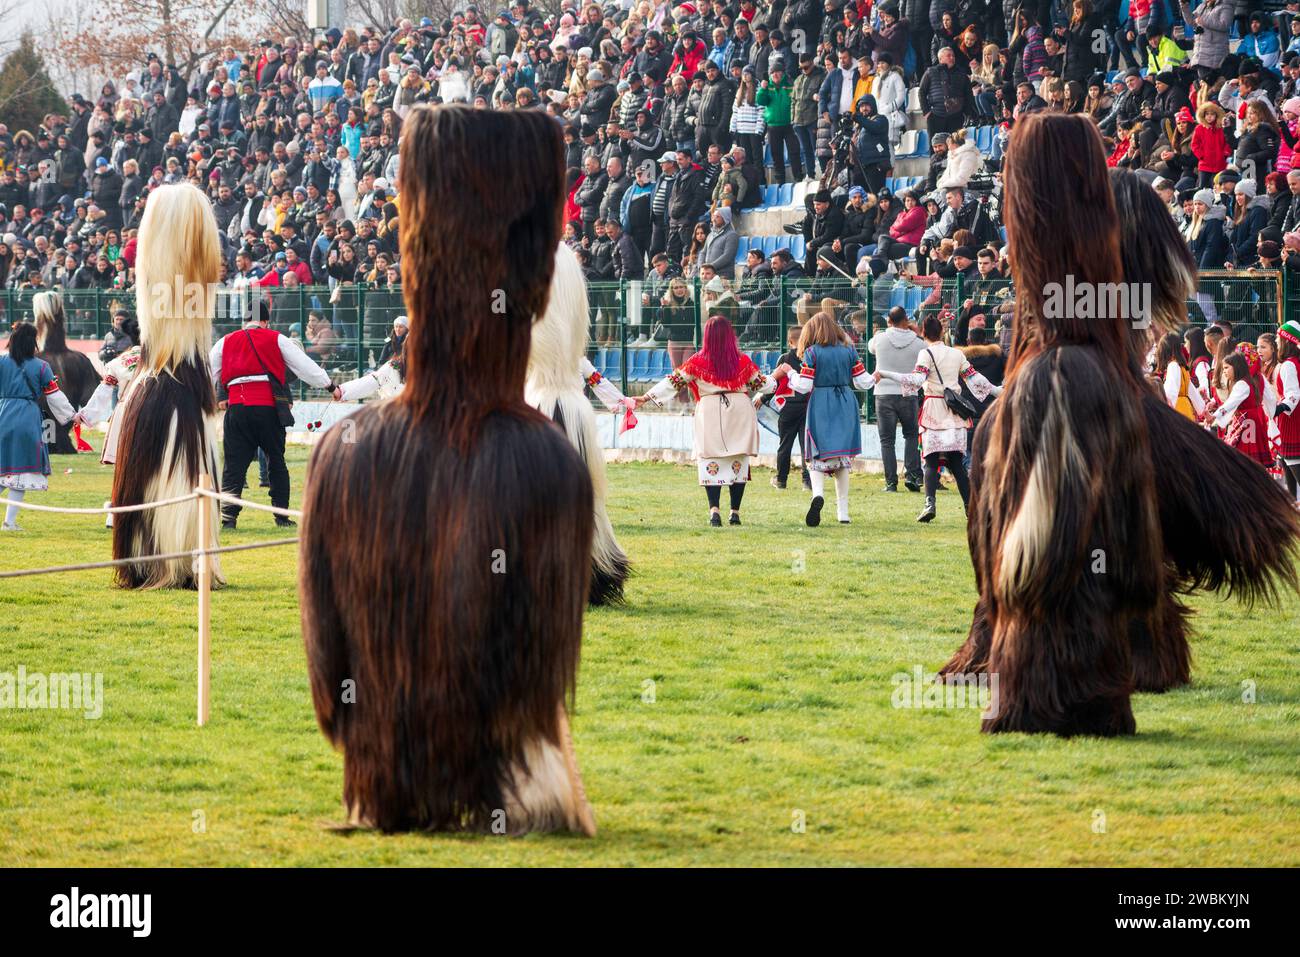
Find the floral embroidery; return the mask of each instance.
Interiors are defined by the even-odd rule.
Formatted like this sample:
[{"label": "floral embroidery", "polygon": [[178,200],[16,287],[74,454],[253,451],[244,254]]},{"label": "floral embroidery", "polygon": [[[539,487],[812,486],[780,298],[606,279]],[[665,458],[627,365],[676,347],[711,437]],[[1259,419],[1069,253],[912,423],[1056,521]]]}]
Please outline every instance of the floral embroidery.
[{"label": "floral embroidery", "polygon": [[719,468],[717,461],[709,461],[706,465],[706,471],[711,476],[715,476],[718,474]]}]

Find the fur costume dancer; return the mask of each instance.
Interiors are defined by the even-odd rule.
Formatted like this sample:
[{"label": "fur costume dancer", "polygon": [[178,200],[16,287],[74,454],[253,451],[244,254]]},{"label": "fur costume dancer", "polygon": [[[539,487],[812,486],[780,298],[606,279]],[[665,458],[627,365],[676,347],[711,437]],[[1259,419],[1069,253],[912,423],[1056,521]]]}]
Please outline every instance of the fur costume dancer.
[{"label": "fur costume dancer", "polygon": [[[1241,529],[1221,519],[1256,503],[1281,521],[1277,490],[1246,479],[1247,459],[1235,463],[1215,451],[1216,442],[1173,409],[1145,382],[1138,357],[1151,331],[1134,332],[1132,317],[1085,318],[1083,309],[1047,316],[1043,301],[1071,275],[1076,288],[1121,282],[1124,276],[1115,199],[1106,181],[1102,146],[1093,125],[1076,117],[1041,114],[1018,125],[1008,157],[1008,232],[1019,297],[1005,394],[977,434],[973,455],[970,542],[980,596],[968,642],[944,671],[987,670],[1000,675],[1001,712],[985,720],[983,730],[1113,735],[1135,731],[1129,696],[1145,666],[1154,684],[1171,680],[1183,666],[1185,607],[1165,597],[1184,587],[1230,588],[1247,598],[1271,595],[1274,577],[1293,585],[1294,520],[1287,522],[1281,548],[1236,540]],[[1081,187],[1069,196],[1077,229],[1062,243],[1017,242],[1017,237],[1043,236],[1046,221],[1060,213],[1059,178],[1063,171]],[[1158,302],[1149,318],[1162,319]]]},{"label": "fur costume dancer", "polygon": [[[151,194],[138,232],[136,282],[141,353],[135,377],[114,415],[121,417],[112,500],[118,507],[180,496],[192,491],[205,473],[220,487],[215,433],[217,406],[206,357],[212,344],[214,293],[221,262],[217,228],[209,200],[190,184],[162,185]],[[219,504],[210,498],[119,515],[113,526],[113,558],[189,551],[198,547],[197,521],[201,513],[212,525],[211,540],[216,541]],[[116,583],[129,588],[196,587],[197,563],[190,558],[121,566],[116,570]],[[211,557],[215,584],[224,584],[216,556]]]},{"label": "fur costume dancer", "polygon": [[[1274,578],[1294,587],[1293,543],[1298,527],[1271,483],[1245,456],[1235,453],[1164,403],[1156,393],[1143,397],[1150,436],[1165,557],[1166,587],[1146,619],[1135,619],[1130,630],[1131,667],[1136,691],[1162,692],[1190,682],[1191,652],[1187,638],[1190,613],[1182,597],[1194,589],[1226,590],[1247,603],[1274,598]],[[1126,283],[1144,282],[1150,290],[1148,323],[1131,323],[1131,375],[1140,375],[1140,364],[1154,339],[1186,323],[1186,304],[1195,283],[1195,265],[1161,201],[1145,182],[1129,171],[1109,171],[1121,230],[1121,255]],[[986,601],[981,597],[974,615],[969,639],[940,673],[974,673],[988,671],[990,635]],[[1254,523],[1244,529],[1221,521],[1214,509],[1244,509],[1246,514],[1265,515],[1282,534],[1283,548],[1274,549],[1274,537],[1253,533]],[[1232,490],[1232,500],[1223,499],[1223,488]]]},{"label": "fur costume dancer", "polygon": [[300,553],[303,628],[314,706],[322,732],[344,752],[344,803],[351,823],[388,832],[420,829],[524,832],[562,829],[595,833],[568,733],[565,699],[574,689],[591,565],[594,496],[587,466],[551,421],[523,401],[532,323],[547,307],[565,196],[561,135],[552,118],[532,111],[476,111],[458,104],[415,108],[405,120],[401,145],[403,293],[410,322],[405,390],[389,401],[366,405],[351,417],[352,430],[328,429],[313,455],[305,494]]},{"label": "fur costume dancer", "polygon": [[[61,295],[57,292],[43,292],[33,296],[32,309],[38,336],[38,357],[47,363],[58,381],[62,391],[75,408],[79,408],[90,400],[101,380],[91,360],[85,354],[67,348],[65,313]],[[50,454],[74,454],[80,451],[72,439],[70,426],[58,423],[55,418],[54,442],[48,445]]]},{"label": "fur costume dancer", "polygon": [[596,606],[622,602],[629,566],[628,558],[619,546],[606,511],[606,472],[603,451],[597,436],[595,414],[583,391],[583,378],[579,370],[588,345],[589,313],[585,282],[575,253],[565,244],[558,245],[548,308],[533,327],[524,400],[555,421],[562,428],[587,465],[593,487],[595,526],[589,603]]}]

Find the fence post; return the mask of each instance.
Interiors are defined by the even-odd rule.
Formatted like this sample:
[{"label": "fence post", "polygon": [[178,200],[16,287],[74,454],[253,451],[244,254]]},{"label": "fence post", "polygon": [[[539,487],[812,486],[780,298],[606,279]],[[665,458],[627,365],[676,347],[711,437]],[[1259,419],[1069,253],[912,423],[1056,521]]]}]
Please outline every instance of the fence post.
[{"label": "fence post", "polygon": [[626,283],[619,281],[615,295],[615,302],[617,314],[617,327],[619,335],[621,389],[624,395],[628,394],[629,385],[628,366],[628,336],[626,307]]},{"label": "fence post", "polygon": [[[197,723],[201,727],[207,723],[210,715],[210,606],[211,584],[211,555],[199,554],[198,559],[198,661],[197,688]],[[210,514],[212,500],[202,496],[198,500],[198,547],[203,554],[214,547]],[[200,475],[200,488],[206,491],[214,490],[211,475],[204,473]]]}]

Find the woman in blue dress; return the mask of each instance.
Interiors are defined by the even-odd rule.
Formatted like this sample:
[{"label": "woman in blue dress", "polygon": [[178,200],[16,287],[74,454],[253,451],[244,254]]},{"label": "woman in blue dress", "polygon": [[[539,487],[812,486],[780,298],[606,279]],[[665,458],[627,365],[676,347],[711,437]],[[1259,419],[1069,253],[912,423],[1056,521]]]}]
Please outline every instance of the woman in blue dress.
[{"label": "woman in blue dress", "polygon": [[7,353],[0,355],[0,488],[8,489],[8,504],[1,531],[17,531],[18,502],[22,501],[27,491],[47,489],[51,466],[45,442],[40,400],[43,396],[55,417],[64,425],[73,418],[74,410],[62,392],[48,363],[36,357],[37,333],[35,325],[24,322],[15,324],[9,339]]},{"label": "woman in blue dress", "polygon": [[804,326],[799,340],[798,353],[802,362],[800,374],[791,380],[794,392],[811,393],[808,403],[804,435],[803,455],[812,487],[812,497],[805,523],[811,527],[819,526],[827,473],[834,477],[838,518],[841,524],[849,524],[848,498],[851,461],[861,453],[861,433],[858,402],[852,392],[854,388],[865,391],[873,386],[874,378],[866,370],[848,335],[827,312],[818,312]]}]

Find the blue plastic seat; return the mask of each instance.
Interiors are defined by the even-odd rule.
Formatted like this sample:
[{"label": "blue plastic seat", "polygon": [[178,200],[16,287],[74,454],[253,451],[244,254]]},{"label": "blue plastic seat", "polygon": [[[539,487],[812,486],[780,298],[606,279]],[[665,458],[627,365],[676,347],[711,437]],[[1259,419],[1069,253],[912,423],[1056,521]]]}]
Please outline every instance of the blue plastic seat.
[{"label": "blue plastic seat", "polygon": [[889,302],[891,309],[895,307],[906,307],[908,287],[901,284],[896,284],[890,291],[890,297]]},{"label": "blue plastic seat", "polygon": [[621,356],[621,350],[617,348],[606,349],[605,361],[605,365],[602,371],[603,376],[616,382],[621,380],[622,371]]},{"label": "blue plastic seat", "polygon": [[629,355],[629,368],[628,375],[629,381],[643,382],[649,379],[649,370],[650,350],[639,348],[631,351]]},{"label": "blue plastic seat", "polygon": [[802,262],[805,256],[806,250],[806,243],[805,238],[801,235],[791,237],[789,246],[792,256],[797,260]]},{"label": "blue plastic seat", "polygon": [[765,236],[762,241],[763,249],[765,256],[768,257],[779,248],[780,237],[776,236]]},{"label": "blue plastic seat", "polygon": [[748,249],[748,245],[744,243],[738,243],[735,259],[735,265],[742,265],[745,263]]},{"label": "blue plastic seat", "polygon": [[923,287],[913,287],[907,291],[905,307],[909,313],[913,312],[920,307],[929,294],[929,290]]},{"label": "blue plastic seat", "polygon": [[597,348],[589,358],[595,368],[603,377],[607,374],[605,370],[607,360],[606,356],[607,350],[602,348]]},{"label": "blue plastic seat", "polygon": [[779,195],[777,205],[780,206],[790,206],[793,202],[793,197],[794,183],[786,183],[779,186],[778,191]]},{"label": "blue plastic seat", "polygon": [[651,373],[651,379],[656,381],[663,378],[673,371],[671,365],[669,354],[666,349],[654,350],[650,367]]}]

